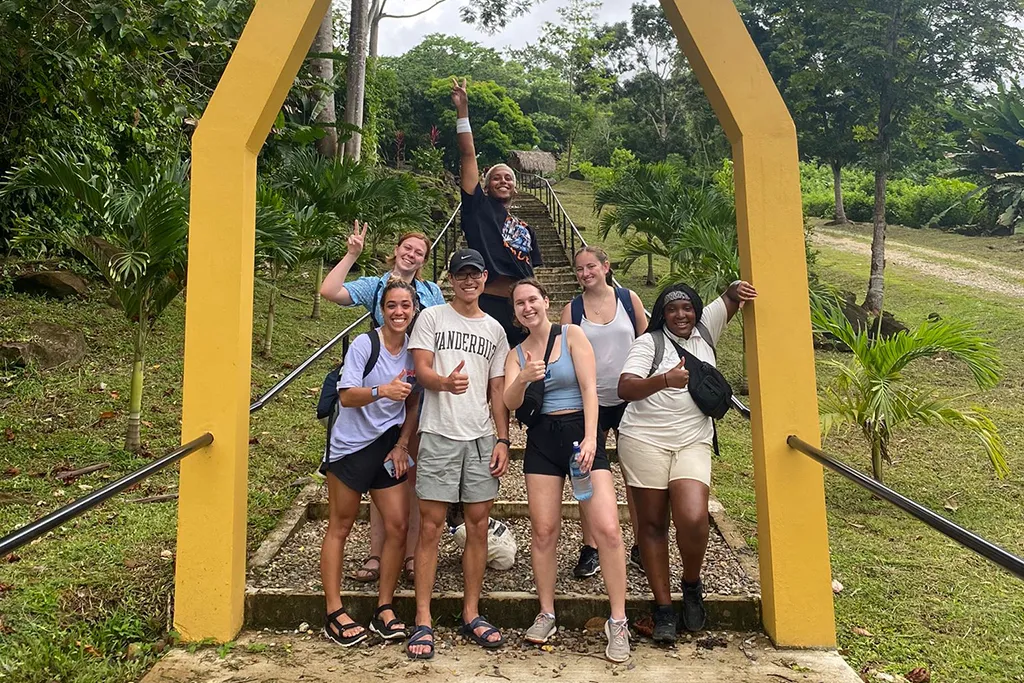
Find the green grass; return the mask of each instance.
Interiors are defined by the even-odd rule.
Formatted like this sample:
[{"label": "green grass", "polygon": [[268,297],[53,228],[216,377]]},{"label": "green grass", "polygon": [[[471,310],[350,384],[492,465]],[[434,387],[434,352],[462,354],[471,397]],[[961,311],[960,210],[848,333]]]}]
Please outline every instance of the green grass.
[{"label": "green grass", "polygon": [[[840,650],[856,670],[866,666],[901,675],[915,667],[928,666],[936,683],[1024,681],[1024,583],[834,474],[825,473],[833,576],[846,587],[834,600]],[[1017,554],[1024,554],[1024,419],[1019,410],[1024,391],[1024,301],[954,287],[906,268],[889,266],[886,277],[887,305],[906,323],[915,325],[934,312],[947,319],[969,320],[987,333],[1000,350],[1005,376],[998,388],[962,401],[988,409],[1000,429],[1010,452],[1011,476],[997,481],[980,446],[974,439],[943,428],[918,426],[898,433],[893,450],[895,462],[886,469],[888,485]],[[713,469],[713,490],[756,549],[756,516],[749,429],[739,418],[730,415],[720,426],[723,453]],[[1015,238],[970,238],[935,230],[890,229],[890,239],[1020,268],[1012,255],[1024,240]],[[855,292],[862,291],[868,273],[868,258],[824,248],[818,256],[817,269],[824,280]],[[914,382],[955,394],[971,392],[970,375],[964,368],[941,360],[919,361],[907,374]],[[559,183],[557,189],[574,220],[592,226],[592,195],[586,183]],[[825,447],[866,472],[870,472],[870,456],[865,443],[854,433],[831,436]],[[740,375],[740,325],[731,325],[719,349],[723,367],[728,377]],[[823,363],[827,359],[849,360],[847,355],[818,352],[818,383],[823,386],[835,371]],[[643,288],[637,290],[650,306],[654,290]],[[610,239],[606,244],[614,261],[619,242]],[[869,631],[872,637],[854,635],[855,626]]]},{"label": "green grass", "polygon": [[[76,368],[48,370],[0,370],[0,530],[12,530],[178,446],[180,429],[184,299],[174,302],[155,328],[146,362],[143,439],[147,455],[136,456],[121,450],[126,423],[131,350],[129,328],[121,313],[107,305],[104,289],[94,285],[86,301],[53,302],[10,293],[11,262],[0,270],[0,340],[24,337],[32,321],[49,320],[82,330],[90,347],[87,359]],[[0,562],[0,681],[135,681],[153,661],[152,643],[164,636],[173,580],[173,557],[161,557],[162,551],[175,552],[176,503],[135,504],[132,499],[176,491],[177,467],[156,476],[17,552],[17,562]],[[257,442],[250,447],[248,545],[254,549],[288,506],[299,488],[292,483],[314,470],[325,436],[313,413],[326,362],[298,380],[274,402],[252,417],[251,431]],[[286,286],[287,293],[310,300],[308,304],[279,299],[273,359],[260,358],[267,288],[257,282],[255,293],[252,388],[254,398],[354,318],[356,313],[325,304],[321,322],[311,321],[312,277],[300,272]],[[57,468],[77,468],[109,461],[110,468],[64,485],[52,476]],[[134,658],[127,657],[130,643],[142,643],[133,649]]]}]

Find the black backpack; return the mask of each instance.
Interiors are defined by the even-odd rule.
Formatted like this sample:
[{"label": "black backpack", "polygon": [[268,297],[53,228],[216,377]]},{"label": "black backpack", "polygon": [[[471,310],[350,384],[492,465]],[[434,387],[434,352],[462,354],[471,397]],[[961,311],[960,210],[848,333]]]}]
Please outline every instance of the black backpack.
[{"label": "black backpack", "polygon": [[[339,413],[339,393],[337,385],[340,379],[342,364],[329,371],[323,382],[316,412],[318,420],[326,420],[327,437],[325,449],[320,469],[322,474],[326,472],[326,465],[329,458],[330,440],[331,431]],[[362,376],[364,380],[377,364],[380,354],[381,343],[379,334],[375,329],[363,334],[369,337],[371,349],[363,369]]]},{"label": "black backpack", "polygon": [[[629,289],[621,287],[614,287],[617,300],[622,303],[624,309],[632,321],[635,335],[637,328],[637,318]],[[581,294],[572,299],[570,306],[571,320],[572,324],[580,325],[585,314],[583,298]]]},{"label": "black backpack", "polygon": [[[515,412],[515,417],[520,423],[529,428],[537,424],[541,417],[545,391],[545,379],[541,379],[530,383],[525,390],[522,404]],[[546,367],[555,343],[562,330],[560,325],[552,325],[543,360]]]},{"label": "black backpack", "polygon": [[[700,410],[713,419],[714,436],[713,447],[715,454],[719,454],[717,431],[714,421],[722,419],[727,413],[732,403],[733,392],[731,386],[720,371],[715,366],[700,359],[681,347],[673,340],[669,338],[680,359],[685,359],[685,366],[689,374],[688,389],[691,397]],[[652,376],[660,366],[664,356],[666,335],[662,329],[651,333],[655,348],[654,357],[648,377]],[[710,333],[702,323],[698,323],[696,327],[702,338],[710,346],[717,357],[717,351],[711,340]]]}]

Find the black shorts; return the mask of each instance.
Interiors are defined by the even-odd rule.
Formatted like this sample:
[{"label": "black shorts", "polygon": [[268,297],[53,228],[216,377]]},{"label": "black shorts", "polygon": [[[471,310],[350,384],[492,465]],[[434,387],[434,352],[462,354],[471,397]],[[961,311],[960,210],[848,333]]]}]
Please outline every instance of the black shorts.
[{"label": "black shorts", "polygon": [[[524,473],[568,477],[573,448],[573,442],[583,442],[585,430],[584,413],[581,411],[563,415],[542,415],[538,423],[527,430],[527,441],[524,458]],[[591,470],[611,470],[604,444],[598,439],[596,454]]]},{"label": "black shorts", "polygon": [[401,427],[397,425],[392,427],[375,440],[360,450],[328,463],[327,470],[350,489],[360,493],[365,493],[370,490],[386,489],[407,481],[405,475],[398,479],[392,478],[383,464],[387,456],[398,441]]},{"label": "black shorts", "polygon": [[626,401],[614,406],[601,406],[599,409],[599,432],[606,432],[611,429],[618,429],[621,419],[628,404]]},{"label": "black shorts", "polygon": [[497,321],[505,331],[510,349],[514,348],[528,337],[528,333],[516,325],[514,307],[507,297],[501,297],[485,293],[479,296],[479,305],[482,310]]}]

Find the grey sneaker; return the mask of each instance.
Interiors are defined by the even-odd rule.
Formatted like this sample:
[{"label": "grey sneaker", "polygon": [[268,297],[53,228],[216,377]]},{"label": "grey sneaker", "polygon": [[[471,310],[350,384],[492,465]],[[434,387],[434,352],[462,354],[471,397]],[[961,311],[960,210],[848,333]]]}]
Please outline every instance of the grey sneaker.
[{"label": "grey sneaker", "polygon": [[628,627],[628,621],[624,620],[621,624],[616,624],[610,618],[605,625],[605,634],[608,640],[608,644],[605,652],[606,658],[613,662],[619,663],[627,661],[630,657],[630,649]]},{"label": "grey sneaker", "polygon": [[544,613],[540,613],[524,635],[524,639],[528,642],[535,644],[545,644],[549,638],[556,633],[557,629],[556,621],[554,615]]}]

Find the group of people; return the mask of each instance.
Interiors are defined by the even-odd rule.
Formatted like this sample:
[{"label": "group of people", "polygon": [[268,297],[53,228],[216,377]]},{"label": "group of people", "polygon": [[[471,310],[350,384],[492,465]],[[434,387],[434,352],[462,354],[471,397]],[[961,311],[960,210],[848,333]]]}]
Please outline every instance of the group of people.
[{"label": "group of people", "polygon": [[[384,275],[345,281],[362,248],[368,226],[355,223],[345,256],[324,280],[321,295],[339,304],[366,306],[376,325],[350,344],[338,383],[340,407],[324,460],[329,496],[329,520],[321,554],[321,574],[326,597],[325,636],[346,647],[360,642],[372,631],[385,640],[404,639],[410,659],[431,659],[436,651],[430,606],[448,506],[460,503],[464,518],[462,634],[483,648],[502,647],[503,633],[480,614],[479,604],[486,564],[490,511],[508,467],[510,414],[522,406],[532,384],[544,383],[538,416],[529,424],[523,465],[531,526],[531,561],[540,610],[524,639],[542,645],[556,632],[555,589],[563,488],[574,463],[590,477],[593,494],[579,503],[585,542],[575,573],[580,577],[602,572],[611,608],[605,627],[607,659],[621,663],[631,655],[625,606],[627,561],[643,567],[654,597],[653,640],[673,643],[681,621],[671,603],[668,537],[670,512],[683,562],[681,627],[695,632],[706,622],[700,574],[709,534],[708,503],[714,425],[689,396],[684,350],[714,365],[716,344],[728,321],[757,291],[741,280],[705,307],[696,291],[681,283],[659,293],[649,321],[637,294],[612,286],[609,259],[600,247],[586,246],[573,256],[582,293],[563,309],[559,325],[551,323],[549,295],[532,270],[543,263],[534,229],[508,211],[516,192],[516,173],[506,165],[493,166],[480,181],[464,83],[454,82],[453,91],[461,163],[462,227],[468,247],[451,254],[447,276],[455,294],[447,303],[437,285],[419,277],[431,245],[423,233],[402,234]],[[371,553],[355,578],[379,581],[378,608],[367,628],[348,615],[340,597],[344,546],[358,513],[360,496],[371,496]],[[615,429],[636,544],[626,553],[605,439]],[[415,586],[416,616],[411,626],[398,619],[391,602],[401,574]]]}]

